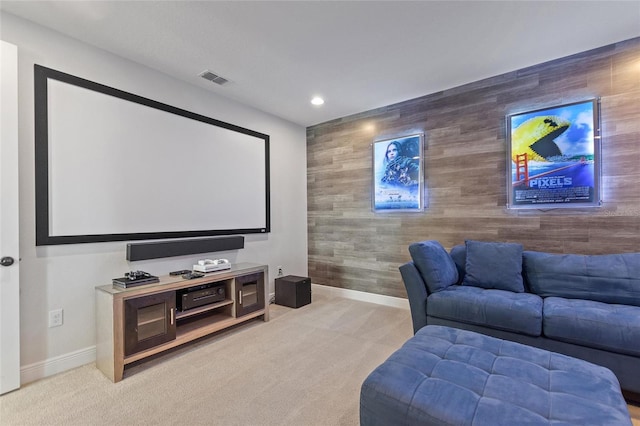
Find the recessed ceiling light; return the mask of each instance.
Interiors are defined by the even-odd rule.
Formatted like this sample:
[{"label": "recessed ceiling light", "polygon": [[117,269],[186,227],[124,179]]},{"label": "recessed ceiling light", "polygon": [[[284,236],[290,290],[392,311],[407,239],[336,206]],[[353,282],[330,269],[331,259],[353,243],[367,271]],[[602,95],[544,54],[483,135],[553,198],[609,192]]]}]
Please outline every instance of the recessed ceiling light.
[{"label": "recessed ceiling light", "polygon": [[318,106],[324,104],[324,99],[320,97],[316,96],[317,97],[312,98],[311,103],[314,105]]}]

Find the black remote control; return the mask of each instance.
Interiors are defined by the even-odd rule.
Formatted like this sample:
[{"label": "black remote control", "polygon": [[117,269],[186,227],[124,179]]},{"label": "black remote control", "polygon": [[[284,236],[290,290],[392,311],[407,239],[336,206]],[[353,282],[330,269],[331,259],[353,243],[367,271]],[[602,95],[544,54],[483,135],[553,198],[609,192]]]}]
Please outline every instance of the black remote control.
[{"label": "black remote control", "polygon": [[187,274],[193,272],[190,270],[179,270],[177,271],[173,271],[169,273],[169,275],[174,276],[182,275]]},{"label": "black remote control", "polygon": [[183,273],[182,278],[187,279],[192,279],[204,277],[205,275],[204,273],[196,272],[190,272],[185,274],[184,275]]}]

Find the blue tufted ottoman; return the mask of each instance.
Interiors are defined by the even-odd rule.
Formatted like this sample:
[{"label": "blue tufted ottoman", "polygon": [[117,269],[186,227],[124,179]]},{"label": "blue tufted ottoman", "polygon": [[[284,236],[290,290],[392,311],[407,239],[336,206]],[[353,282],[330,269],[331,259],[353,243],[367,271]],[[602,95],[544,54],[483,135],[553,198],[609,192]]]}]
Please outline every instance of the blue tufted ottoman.
[{"label": "blue tufted ottoman", "polygon": [[581,360],[548,351],[463,330],[431,325],[422,328],[397,351],[371,373],[362,384],[360,399],[360,425],[491,425],[552,424],[557,425],[631,425],[630,416],[617,379],[610,370]]}]

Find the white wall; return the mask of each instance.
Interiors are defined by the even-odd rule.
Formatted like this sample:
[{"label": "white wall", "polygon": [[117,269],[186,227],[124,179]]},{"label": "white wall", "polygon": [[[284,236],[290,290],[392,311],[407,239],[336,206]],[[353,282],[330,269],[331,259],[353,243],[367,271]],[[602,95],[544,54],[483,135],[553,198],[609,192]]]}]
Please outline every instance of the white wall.
[{"label": "white wall", "polygon": [[[21,363],[23,383],[93,360],[95,342],[94,287],[110,283],[112,278],[121,276],[129,270],[143,270],[160,276],[177,269],[189,269],[194,262],[205,254],[135,262],[126,261],[126,242],[102,243],[35,247],[34,138],[34,108],[33,67],[35,63],[207,116],[261,132],[270,135],[271,201],[271,233],[267,235],[245,235],[245,249],[216,253],[207,257],[225,257],[234,262],[255,262],[269,265],[271,293],[277,265],[283,265],[285,273],[306,276],[307,272],[306,170],[306,136],[304,128],[255,109],[234,102],[163,74],[6,13],[0,13],[0,38],[18,46],[19,66],[19,108],[20,268],[20,283]],[[64,323],[62,327],[48,328],[48,311],[58,308],[64,309]]]}]

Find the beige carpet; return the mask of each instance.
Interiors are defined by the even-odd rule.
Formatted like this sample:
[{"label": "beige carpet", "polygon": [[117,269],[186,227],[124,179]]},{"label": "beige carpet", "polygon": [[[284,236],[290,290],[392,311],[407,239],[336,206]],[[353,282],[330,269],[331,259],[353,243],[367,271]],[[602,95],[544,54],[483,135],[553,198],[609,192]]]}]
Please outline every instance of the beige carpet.
[{"label": "beige carpet", "polygon": [[312,304],[296,309],[271,304],[271,322],[256,320],[227,332],[209,337],[126,369],[124,381],[113,384],[91,364],[24,386],[19,390],[0,397],[0,424],[4,426],[19,425],[358,425],[359,391],[363,379],[413,334],[408,310],[340,298],[314,291]]},{"label": "beige carpet", "polygon": [[[314,291],[312,304],[298,309],[271,305],[272,320],[266,323],[257,320],[229,331],[185,346],[128,368],[123,381],[113,385],[91,364],[24,386],[19,390],[0,397],[0,426],[30,425],[291,425],[302,426],[359,425],[359,392],[361,383],[368,374],[413,334],[409,311],[330,296],[331,292]],[[629,406],[634,426],[640,426],[640,407]]]}]

